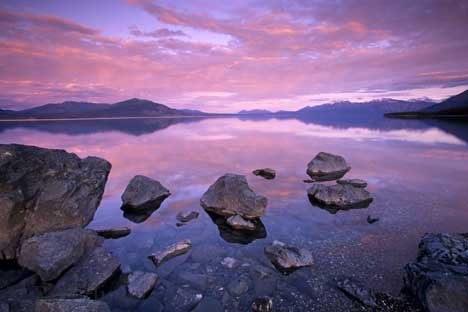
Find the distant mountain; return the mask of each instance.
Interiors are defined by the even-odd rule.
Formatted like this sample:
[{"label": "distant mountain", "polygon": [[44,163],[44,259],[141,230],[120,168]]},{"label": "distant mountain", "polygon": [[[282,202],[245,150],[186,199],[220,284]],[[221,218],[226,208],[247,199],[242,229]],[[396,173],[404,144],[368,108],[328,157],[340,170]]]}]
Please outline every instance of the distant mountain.
[{"label": "distant mountain", "polygon": [[273,114],[273,112],[268,110],[262,109],[254,109],[250,110],[242,110],[237,113],[238,114],[242,115],[247,114]]},{"label": "distant mountain", "polygon": [[56,104],[48,104],[32,108],[19,111],[12,111],[0,110],[0,118],[15,119],[26,118],[41,119],[56,118],[60,119],[65,118],[101,118],[124,117],[150,117],[173,116],[186,116],[205,115],[208,113],[192,110],[179,110],[171,108],[165,105],[142,99],[135,98],[113,104],[104,104],[84,102],[75,102],[69,101]]},{"label": "distant mountain", "polygon": [[413,110],[409,109],[405,110],[401,110],[398,112],[385,114],[386,117],[403,118],[412,118],[453,117],[468,117],[468,90],[467,90],[459,94],[451,97],[441,102],[419,110]]}]

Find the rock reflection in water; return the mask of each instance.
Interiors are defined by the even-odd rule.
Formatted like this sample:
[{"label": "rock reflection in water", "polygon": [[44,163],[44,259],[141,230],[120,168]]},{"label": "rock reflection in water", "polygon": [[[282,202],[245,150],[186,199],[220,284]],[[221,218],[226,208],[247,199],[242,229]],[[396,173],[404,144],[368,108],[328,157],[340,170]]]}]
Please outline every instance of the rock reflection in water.
[{"label": "rock reflection in water", "polygon": [[259,218],[250,220],[250,222],[255,223],[255,230],[251,231],[243,231],[234,229],[228,225],[226,218],[213,213],[207,212],[213,222],[218,228],[221,238],[230,243],[243,244],[249,244],[258,239],[263,239],[267,237],[267,232],[265,226]]},{"label": "rock reflection in water", "polygon": [[135,223],[141,223],[145,221],[159,208],[161,203],[141,210],[136,211],[130,210],[126,210],[124,206],[121,207],[121,210],[124,210],[123,217]]}]

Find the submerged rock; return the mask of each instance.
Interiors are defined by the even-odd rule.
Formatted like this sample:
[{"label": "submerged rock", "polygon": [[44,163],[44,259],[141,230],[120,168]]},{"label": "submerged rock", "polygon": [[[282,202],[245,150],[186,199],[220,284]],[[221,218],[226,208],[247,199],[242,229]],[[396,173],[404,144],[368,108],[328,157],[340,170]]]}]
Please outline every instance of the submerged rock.
[{"label": "submerged rock", "polygon": [[235,297],[239,297],[245,294],[249,289],[251,283],[250,279],[246,276],[242,275],[232,280],[227,284],[226,289],[229,293],[230,294]]},{"label": "submerged rock", "polygon": [[274,241],[272,245],[265,247],[264,251],[267,257],[275,266],[275,267],[281,271],[286,272],[299,268],[313,265],[313,259],[312,255],[309,250],[304,249],[300,249],[293,246],[289,246],[283,243],[278,241]]},{"label": "submerged rock", "polygon": [[255,299],[254,300],[251,305],[251,310],[254,312],[269,312],[273,310],[273,302],[271,298],[269,297],[259,297]]},{"label": "submerged rock", "polygon": [[232,269],[237,267],[241,264],[240,263],[237,259],[230,257],[225,257],[221,262],[222,265],[230,269]]},{"label": "submerged rock", "polygon": [[367,217],[367,222],[370,224],[372,224],[379,221],[381,219],[377,217],[378,218],[374,218],[369,215]]},{"label": "submerged rock", "polygon": [[189,212],[179,212],[176,217],[177,220],[181,222],[186,223],[194,219],[198,218],[199,214],[199,213],[195,211],[191,211]]},{"label": "submerged rock", "polygon": [[254,230],[245,231],[236,229],[229,225],[226,218],[213,213],[207,212],[211,219],[216,225],[218,227],[219,233],[222,239],[230,243],[244,244],[248,244],[258,239],[264,239],[267,235],[266,229],[260,219],[261,218],[247,220],[256,226]]},{"label": "submerged rock", "polygon": [[241,230],[254,231],[255,229],[255,224],[250,221],[245,219],[238,215],[234,215],[236,216],[232,216],[227,219],[227,224],[233,228],[237,230]]},{"label": "submerged rock", "polygon": [[181,241],[169,246],[165,249],[149,256],[149,257],[153,262],[156,266],[158,266],[164,262],[170,259],[180,255],[184,254],[190,250],[192,245],[190,240],[183,240]]},{"label": "submerged rock", "polygon": [[359,282],[348,278],[344,278],[337,281],[337,287],[347,295],[352,298],[369,307],[374,308],[378,308],[377,300],[373,291],[368,289]]},{"label": "submerged rock", "polygon": [[13,144],[7,145],[1,144],[0,149],[0,208],[0,259],[16,259],[22,241],[36,235],[77,227],[84,227],[91,221],[103,195],[104,189],[111,166],[106,160],[94,157],[89,157],[82,159],[75,155],[61,150],[46,149],[37,147]]},{"label": "submerged rock", "polygon": [[166,187],[162,186],[160,182],[141,175],[138,175],[132,178],[121,197],[123,204],[122,209],[126,211],[136,211],[150,209],[155,207],[159,207],[163,200],[172,194],[170,192]]},{"label": "submerged rock", "polygon": [[416,262],[408,264],[405,268],[405,288],[415,296],[426,311],[433,312],[446,311],[457,312],[468,311],[468,238],[459,234],[443,234],[426,234],[422,239],[420,243]]},{"label": "submerged rock", "polygon": [[128,236],[131,232],[130,228],[126,227],[118,227],[114,228],[101,229],[95,230],[98,235],[107,239],[115,239],[123,237]]},{"label": "submerged rock", "polygon": [[129,274],[128,279],[127,289],[129,294],[139,299],[146,298],[151,292],[154,288],[159,278],[157,274],[153,273],[138,271],[136,271]]},{"label": "submerged rock", "polygon": [[168,304],[169,308],[168,311],[181,312],[188,312],[194,310],[203,298],[202,294],[189,288],[185,287],[181,287],[176,290],[174,295]]},{"label": "submerged rock", "polygon": [[82,258],[79,262],[64,274],[58,281],[51,293],[56,296],[69,295],[93,295],[100,289],[105,286],[106,283],[120,271],[120,265],[113,255],[103,247],[98,247],[91,253]]},{"label": "submerged rock", "polygon": [[366,208],[373,200],[368,191],[362,188],[355,187],[348,184],[345,185],[337,184],[331,186],[320,184],[313,184],[308,190],[308,195],[311,202],[320,206],[339,209]]},{"label": "submerged rock", "polygon": [[351,168],[346,161],[342,156],[330,154],[331,153],[320,152],[308,163],[307,168],[307,173],[313,180],[318,181],[330,181],[342,178]]},{"label": "submerged rock", "polygon": [[38,235],[25,240],[22,245],[19,257],[19,264],[24,267],[36,272],[40,276],[43,281],[49,281],[55,279],[63,272],[78,261],[87,253],[88,253],[98,246],[102,244],[102,238],[98,237],[95,232],[79,228],[67,230],[47,233],[42,235]]},{"label": "submerged rock", "polygon": [[200,201],[202,207],[206,210],[222,216],[226,216],[239,215],[247,219],[258,218],[264,214],[267,204],[267,198],[256,194],[249,186],[245,177],[245,176],[233,174],[226,174],[221,177],[213,184],[209,188],[204,194]]},{"label": "submerged rock", "polygon": [[254,175],[263,177],[264,178],[270,180],[270,179],[274,179],[276,176],[276,172],[274,169],[268,168],[264,168],[262,169],[257,169],[252,172]]},{"label": "submerged rock", "polygon": [[366,188],[367,186],[367,182],[361,179],[341,179],[336,181],[338,182],[336,183],[343,185],[350,185],[359,188]]},{"label": "submerged rock", "polygon": [[110,310],[106,303],[99,301],[92,300],[88,299],[43,299],[37,301],[35,305],[35,312],[93,312],[110,312]]}]

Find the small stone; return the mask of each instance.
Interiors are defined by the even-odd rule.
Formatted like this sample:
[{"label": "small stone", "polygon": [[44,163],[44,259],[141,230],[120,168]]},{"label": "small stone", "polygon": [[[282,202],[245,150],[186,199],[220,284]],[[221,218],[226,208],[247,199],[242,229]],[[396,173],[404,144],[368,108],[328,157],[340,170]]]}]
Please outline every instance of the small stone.
[{"label": "small stone", "polygon": [[239,230],[254,231],[256,227],[255,226],[251,221],[245,219],[238,215],[234,215],[236,216],[232,216],[227,219],[227,224],[233,228],[237,230]]},{"label": "small stone", "polygon": [[370,224],[372,224],[380,220],[380,218],[374,218],[369,215],[367,217],[367,222]]},{"label": "small stone", "polygon": [[276,171],[274,169],[268,168],[264,168],[262,169],[257,169],[252,172],[255,176],[260,176],[268,180],[274,179],[276,175]]},{"label": "small stone", "polygon": [[365,305],[372,308],[377,308],[378,306],[374,293],[366,288],[359,282],[348,278],[344,278],[337,282],[337,287],[347,295],[353,299],[356,300]]},{"label": "small stone", "polygon": [[343,185],[350,185],[359,188],[366,188],[367,186],[367,182],[361,179],[341,179],[336,181],[338,182],[336,183]]},{"label": "small stone", "polygon": [[195,211],[192,211],[188,212],[179,212],[176,217],[177,220],[185,223],[197,218],[198,218],[199,214],[199,213]]},{"label": "small stone", "polygon": [[184,254],[190,250],[191,248],[191,241],[189,240],[185,240],[178,242],[175,244],[169,246],[165,249],[149,256],[149,257],[153,262],[156,266],[158,266],[164,262],[170,259],[180,255]]},{"label": "small stone", "polygon": [[93,312],[111,312],[107,304],[103,302],[87,299],[43,299],[37,301],[35,307],[35,312]]},{"label": "small stone", "polygon": [[127,289],[129,294],[139,299],[146,298],[151,292],[154,288],[159,278],[157,274],[153,273],[138,271],[136,271],[129,274],[128,279]]},{"label": "small stone", "polygon": [[180,312],[184,312],[191,311],[197,307],[197,306],[203,298],[203,295],[188,288],[178,288],[175,295],[172,299],[169,305],[173,307],[169,311]]},{"label": "small stone", "polygon": [[123,237],[128,236],[131,232],[130,228],[126,227],[117,227],[115,228],[101,229],[95,230],[98,235],[107,239],[115,239]]},{"label": "small stone", "polygon": [[265,254],[274,265],[280,270],[286,272],[299,268],[313,265],[313,258],[309,250],[304,249],[300,249],[293,246],[289,246],[283,243],[278,241],[274,241],[272,245],[265,247]]},{"label": "small stone", "polygon": [[222,265],[230,269],[232,269],[238,267],[240,263],[239,262],[239,261],[233,258],[229,257],[225,257],[221,262]]},{"label": "small stone", "polygon": [[138,175],[132,178],[121,197],[123,202],[122,209],[126,211],[132,211],[145,210],[150,208],[159,207],[163,200],[172,194],[170,192],[166,187],[162,186],[160,182],[144,176]]},{"label": "small stone", "polygon": [[272,311],[273,307],[273,302],[271,298],[269,297],[261,297],[254,299],[254,301],[252,303],[251,308],[253,312],[268,312]]}]

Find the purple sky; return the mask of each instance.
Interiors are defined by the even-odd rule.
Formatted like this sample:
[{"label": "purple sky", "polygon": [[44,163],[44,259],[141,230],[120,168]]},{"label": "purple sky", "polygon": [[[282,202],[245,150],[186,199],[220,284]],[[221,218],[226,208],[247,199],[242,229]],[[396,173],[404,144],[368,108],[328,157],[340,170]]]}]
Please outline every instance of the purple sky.
[{"label": "purple sky", "polygon": [[254,108],[275,110],[290,109],[340,100],[362,101],[386,97],[402,99],[428,97],[438,100],[468,89],[468,1],[393,1],[371,0],[349,1],[314,1],[306,0],[284,1],[210,1],[206,0],[178,1],[123,0],[37,1],[6,0],[0,6],[0,108],[14,108],[70,100],[113,102],[133,97],[145,98],[179,108],[193,108],[207,111],[228,112]]}]

